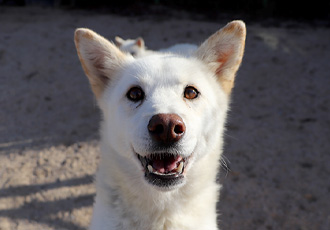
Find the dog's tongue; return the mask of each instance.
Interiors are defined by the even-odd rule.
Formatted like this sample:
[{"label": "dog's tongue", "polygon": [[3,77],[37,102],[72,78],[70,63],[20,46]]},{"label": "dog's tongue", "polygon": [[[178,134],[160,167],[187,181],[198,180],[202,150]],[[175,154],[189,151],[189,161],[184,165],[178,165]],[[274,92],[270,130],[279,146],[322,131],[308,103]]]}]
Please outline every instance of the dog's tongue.
[{"label": "dog's tongue", "polygon": [[177,163],[181,161],[182,159],[182,157],[180,156],[170,156],[160,159],[154,159],[152,165],[155,170],[160,173],[170,172],[174,169],[177,168]]}]

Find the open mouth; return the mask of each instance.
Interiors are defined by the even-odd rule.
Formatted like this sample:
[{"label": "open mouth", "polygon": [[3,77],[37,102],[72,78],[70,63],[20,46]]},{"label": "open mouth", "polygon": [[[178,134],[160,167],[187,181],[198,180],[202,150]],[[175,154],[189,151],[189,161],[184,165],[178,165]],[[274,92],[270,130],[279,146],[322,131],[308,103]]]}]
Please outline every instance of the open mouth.
[{"label": "open mouth", "polygon": [[158,153],[156,154],[151,154],[144,157],[138,154],[137,156],[141,163],[144,169],[145,173],[145,177],[147,181],[153,185],[160,187],[172,187],[184,183],[184,175],[186,167],[188,163],[189,158],[180,156],[181,155],[176,155],[168,153]]}]

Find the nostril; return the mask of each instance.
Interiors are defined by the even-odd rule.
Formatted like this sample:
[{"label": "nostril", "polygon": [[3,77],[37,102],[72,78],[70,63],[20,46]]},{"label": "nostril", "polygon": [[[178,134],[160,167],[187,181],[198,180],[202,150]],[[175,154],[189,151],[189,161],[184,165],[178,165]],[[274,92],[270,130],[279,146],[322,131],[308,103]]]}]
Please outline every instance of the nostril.
[{"label": "nostril", "polygon": [[160,134],[164,132],[164,128],[163,125],[159,124],[158,126],[157,124],[152,132],[157,133],[155,134]]},{"label": "nostril", "polygon": [[149,121],[148,128],[149,132],[153,134],[154,135],[159,135],[163,133],[164,132],[165,132],[164,122],[156,116],[155,116]]},{"label": "nostril", "polygon": [[183,134],[185,130],[184,131],[184,127],[180,124],[181,125],[176,125],[174,128],[174,130],[175,134]]}]

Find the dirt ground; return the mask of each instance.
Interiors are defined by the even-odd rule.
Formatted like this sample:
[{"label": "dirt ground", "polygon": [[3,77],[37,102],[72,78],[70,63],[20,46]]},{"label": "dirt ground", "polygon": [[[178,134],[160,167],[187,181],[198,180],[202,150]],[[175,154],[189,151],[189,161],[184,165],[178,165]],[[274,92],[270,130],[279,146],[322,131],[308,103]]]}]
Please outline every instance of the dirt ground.
[{"label": "dirt ground", "polygon": [[[142,36],[150,49],[158,49],[182,42],[198,44],[235,17],[212,22],[189,18],[184,12],[170,17],[154,17],[150,16],[128,17],[82,11],[68,11],[33,8],[0,8],[0,230],[14,230],[87,229],[90,220],[94,194],[93,177],[99,160],[98,133],[100,114],[77,57],[73,41],[73,33],[76,27],[88,27],[110,39],[117,35],[127,38]],[[273,26],[259,23],[246,24],[248,31],[244,61],[238,74],[229,118],[224,155],[228,164],[227,171],[224,166],[219,178],[223,185],[219,207],[219,226],[224,230],[326,230],[330,229],[330,61],[330,28],[282,21]]]}]

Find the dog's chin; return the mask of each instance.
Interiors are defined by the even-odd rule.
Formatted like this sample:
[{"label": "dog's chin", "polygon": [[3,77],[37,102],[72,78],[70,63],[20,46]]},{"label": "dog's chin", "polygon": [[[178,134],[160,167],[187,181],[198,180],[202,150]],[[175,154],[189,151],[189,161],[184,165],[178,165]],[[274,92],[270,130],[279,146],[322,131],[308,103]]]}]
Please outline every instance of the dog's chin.
[{"label": "dog's chin", "polygon": [[146,156],[142,156],[136,153],[136,155],[142,166],[144,170],[144,178],[147,183],[151,185],[158,190],[163,191],[170,191],[178,188],[184,185],[186,181],[186,173],[189,162],[191,155],[188,157],[182,157],[184,156],[168,153],[164,153],[150,154]]}]

